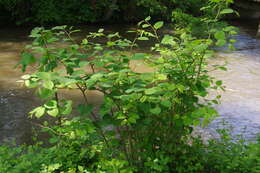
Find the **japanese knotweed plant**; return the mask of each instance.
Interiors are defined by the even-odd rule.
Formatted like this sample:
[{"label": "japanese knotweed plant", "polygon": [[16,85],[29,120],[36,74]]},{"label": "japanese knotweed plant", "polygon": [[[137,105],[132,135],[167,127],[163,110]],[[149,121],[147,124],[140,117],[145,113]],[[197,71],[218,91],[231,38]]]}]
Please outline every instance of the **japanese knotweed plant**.
[{"label": "japanese knotweed plant", "polygon": [[[24,71],[29,64],[36,64],[37,70],[31,74],[24,75],[22,79],[28,88],[35,88],[36,92],[45,102],[42,106],[36,108],[29,113],[31,117],[40,118],[45,115],[57,118],[56,126],[50,126],[46,123],[41,126],[57,136],[53,142],[59,143],[59,138],[68,141],[78,141],[82,147],[89,147],[94,143],[100,147],[100,151],[105,158],[121,159],[128,162],[121,167],[129,165],[140,170],[145,167],[150,167],[142,171],[151,172],[169,172],[174,164],[172,156],[179,154],[178,145],[187,144],[187,139],[195,125],[205,125],[218,115],[211,105],[218,103],[219,96],[211,100],[207,98],[210,89],[223,89],[221,81],[216,81],[208,74],[207,59],[213,56],[213,51],[208,48],[214,46],[221,40],[227,41],[227,35],[233,32],[231,26],[220,31],[215,31],[214,38],[208,37],[198,39],[187,33],[159,36],[156,31],[163,26],[163,22],[158,22],[153,25],[149,22],[151,17],[147,17],[144,21],[139,22],[137,30],[130,32],[135,32],[137,37],[132,41],[122,38],[118,33],[106,34],[102,28],[97,32],[88,34],[81,42],[72,38],[72,34],[77,31],[62,25],[51,29],[36,28],[32,31],[30,36],[33,40],[32,44],[27,46],[22,55],[21,65]],[[84,102],[77,105],[70,100],[61,99],[59,92],[65,89],[80,90]],[[86,93],[92,90],[98,91],[104,94],[102,106],[98,107],[98,111],[94,111],[95,105],[90,104]],[[133,51],[139,41],[155,41],[150,53]],[[132,64],[137,60],[154,69],[150,72],[137,72]],[[70,118],[74,108],[81,116]],[[214,66],[215,69],[225,69],[221,66]]]}]

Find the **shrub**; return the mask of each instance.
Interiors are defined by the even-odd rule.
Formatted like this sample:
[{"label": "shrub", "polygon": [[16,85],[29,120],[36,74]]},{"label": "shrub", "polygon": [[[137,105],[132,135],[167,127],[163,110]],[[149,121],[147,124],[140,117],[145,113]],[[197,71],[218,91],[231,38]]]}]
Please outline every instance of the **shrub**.
[{"label": "shrub", "polygon": [[[41,118],[48,115],[54,119],[39,125],[53,136],[49,140],[51,147],[45,148],[34,148],[30,150],[21,148],[5,157],[11,157],[18,155],[18,159],[13,159],[6,164],[18,167],[13,169],[8,166],[2,168],[8,170],[23,170],[27,167],[39,172],[118,172],[202,172],[208,169],[208,161],[200,158],[209,157],[214,148],[208,148],[199,140],[195,140],[190,144],[190,136],[194,126],[201,124],[205,127],[218,113],[211,107],[218,102],[219,96],[212,100],[206,98],[209,89],[223,89],[221,81],[217,81],[212,77],[208,75],[207,59],[213,56],[213,51],[208,48],[214,46],[223,46],[228,42],[227,35],[233,34],[233,27],[227,27],[220,30],[214,29],[215,21],[208,18],[202,20],[207,23],[209,31],[205,33],[208,37],[198,38],[182,29],[172,35],[166,35],[161,38],[156,31],[164,25],[162,21],[151,24],[148,16],[146,19],[138,23],[138,29],[130,32],[136,33],[136,38],[132,41],[123,38],[117,33],[106,34],[102,28],[96,33],[90,33],[80,42],[74,39],[72,34],[79,31],[63,26],[58,26],[50,29],[36,28],[32,31],[30,36],[33,40],[32,44],[27,46],[22,55],[21,63],[23,71],[29,64],[37,64],[38,68],[36,72],[22,76],[22,80],[26,87],[35,89],[39,97],[45,102],[29,113],[31,118]],[[60,90],[72,89],[79,90],[85,103],[78,104],[60,97]],[[104,96],[104,102],[98,109],[98,113],[93,110],[95,106],[90,103],[86,95],[91,90],[100,91]],[[155,44],[151,49],[152,53],[142,52],[133,52],[138,42],[155,40]],[[138,61],[152,67],[153,71],[140,73],[131,65],[133,61]],[[39,153],[39,159],[33,161],[33,167],[30,161],[30,153]],[[71,116],[73,108],[80,115],[75,117]],[[226,69],[221,66],[214,66],[214,69]],[[213,170],[224,170],[224,167],[217,167]],[[3,147],[4,152],[9,150]],[[220,16],[221,10],[216,16]]]},{"label": "shrub", "polygon": [[61,140],[60,144],[52,147],[44,148],[39,145],[31,146],[24,146],[16,147],[0,146],[0,172],[17,173],[23,172],[30,173],[45,173],[64,172],[66,173],[77,172],[81,173],[86,172],[96,173],[107,172],[111,173],[120,172],[167,172],[190,173],[209,173],[207,172],[217,173],[221,172],[226,173],[259,173],[260,163],[260,158],[259,151],[260,145],[259,141],[254,143],[247,143],[242,139],[238,142],[233,142],[226,131],[220,132],[221,140],[210,139],[208,144],[204,144],[198,136],[192,139],[192,144],[183,144],[172,150],[173,155],[170,157],[165,157],[163,153],[157,153],[158,158],[154,159],[148,157],[142,170],[138,170],[131,168],[126,160],[110,159],[106,158],[102,153],[102,146],[88,145],[88,146],[77,143],[77,144],[70,142]]}]

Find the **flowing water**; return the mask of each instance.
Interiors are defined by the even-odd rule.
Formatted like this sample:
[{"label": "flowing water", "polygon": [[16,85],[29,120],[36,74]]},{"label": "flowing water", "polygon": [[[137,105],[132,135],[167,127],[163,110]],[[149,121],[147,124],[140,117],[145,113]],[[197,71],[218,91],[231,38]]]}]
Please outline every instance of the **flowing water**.
[{"label": "flowing water", "polygon": [[238,50],[231,52],[227,53],[219,52],[217,57],[211,61],[216,64],[222,64],[227,63],[228,72],[214,72],[213,75],[224,82],[224,84],[226,87],[226,91],[219,93],[222,95],[221,104],[216,107],[221,116],[214,121],[214,122],[208,127],[212,129],[223,128],[223,120],[225,120],[228,125],[232,127],[233,130],[232,135],[243,135],[247,140],[254,141],[256,137],[260,131],[260,39],[255,39],[256,27],[249,28],[246,22],[245,25],[239,26],[240,32],[235,38],[238,42],[234,45]]},{"label": "flowing water", "polygon": [[[240,26],[241,32],[236,37],[239,43],[236,43],[237,51],[229,52],[220,51],[215,59],[210,60],[212,64],[220,64],[227,63],[228,71],[224,72],[218,71],[211,74],[222,80],[223,80],[227,91],[219,93],[222,94],[221,104],[216,107],[221,116],[211,123],[208,129],[212,130],[223,127],[222,120],[233,126],[233,134],[239,134],[243,133],[247,140],[254,140],[256,136],[260,131],[260,72],[260,40],[254,39],[255,28]],[[20,59],[20,53],[25,45],[31,41],[27,39],[30,29],[20,29],[9,28],[5,29],[0,29],[0,144],[5,140],[16,139],[17,143],[29,143],[32,136],[32,123],[27,117],[27,113],[41,103],[34,95],[33,91],[22,87],[17,81],[23,73],[18,69],[14,69],[14,67]],[[102,102],[102,94],[97,92],[89,92],[88,99],[95,104]],[[64,92],[62,95],[80,101],[76,92]],[[110,30],[122,30],[129,29],[129,27],[114,26],[107,29]],[[99,27],[91,27],[91,31],[95,30]]]}]

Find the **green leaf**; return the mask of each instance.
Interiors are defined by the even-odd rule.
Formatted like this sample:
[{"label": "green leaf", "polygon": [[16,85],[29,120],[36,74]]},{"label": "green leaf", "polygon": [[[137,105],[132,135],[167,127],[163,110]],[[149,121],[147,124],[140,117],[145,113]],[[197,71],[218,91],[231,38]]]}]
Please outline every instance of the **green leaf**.
[{"label": "green leaf", "polygon": [[74,103],[70,100],[64,100],[62,101],[64,105],[65,106],[61,107],[61,114],[64,115],[69,115],[72,111],[72,103]]},{"label": "green leaf", "polygon": [[201,52],[204,51],[208,48],[208,45],[206,44],[200,44],[196,46],[195,45],[194,50]]},{"label": "green leaf", "polygon": [[229,42],[232,43],[236,43],[237,41],[238,40],[230,39]]},{"label": "green leaf", "polygon": [[183,85],[179,84],[177,85],[176,86],[179,92],[183,93],[185,89],[185,87]]},{"label": "green leaf", "polygon": [[57,101],[55,100],[51,100],[45,104],[44,105],[45,108],[50,109],[57,108]]},{"label": "green leaf", "polygon": [[228,9],[224,9],[219,13],[222,14],[229,14],[234,13],[234,10],[229,8]]},{"label": "green leaf", "polygon": [[82,42],[83,45],[87,45],[89,43],[87,39],[83,39]]},{"label": "green leaf", "polygon": [[212,120],[218,116],[220,115],[218,113],[214,108],[207,107],[203,108],[204,110],[204,118],[202,122],[202,126],[203,128],[209,124]]},{"label": "green leaf", "polygon": [[41,37],[41,31],[45,30],[44,29],[43,27],[38,27],[34,28],[31,32],[30,37],[34,38]]},{"label": "green leaf", "polygon": [[151,95],[156,93],[157,91],[158,93],[158,88],[154,87],[152,88],[146,89],[145,92],[146,95]]},{"label": "green leaf", "polygon": [[132,124],[135,124],[137,119],[139,119],[139,115],[134,113],[130,115],[129,114],[128,122]]},{"label": "green leaf", "polygon": [[201,122],[199,119],[195,119],[194,121],[193,119],[193,125],[195,126],[199,126]]},{"label": "green leaf", "polygon": [[101,116],[105,116],[103,115],[108,114],[110,113],[110,111],[114,105],[114,102],[109,98],[105,96],[104,98],[104,102],[100,107],[100,111],[99,112]]},{"label": "green leaf", "polygon": [[55,109],[48,110],[47,113],[48,114],[53,117],[58,117],[56,116],[60,113],[59,112],[58,108],[53,108]]},{"label": "green leaf", "polygon": [[57,143],[59,141],[59,137],[58,139],[56,136],[51,138],[50,137],[49,142],[52,144]]},{"label": "green leaf", "polygon": [[144,37],[138,37],[137,40],[141,40],[144,41],[149,40],[149,38],[147,37],[142,36]]},{"label": "green leaf", "polygon": [[218,68],[224,71],[227,71],[228,69],[226,67],[221,66]]},{"label": "green leaf", "polygon": [[52,88],[53,90],[54,84],[52,81],[48,80],[43,82],[43,87],[51,90]]},{"label": "green leaf", "polygon": [[157,74],[156,76],[158,80],[162,81],[167,80],[167,75],[163,74]]},{"label": "green leaf", "polygon": [[21,78],[25,80],[32,78],[31,77],[31,75],[30,75],[26,74],[28,75],[23,75]]},{"label": "green leaf", "polygon": [[99,82],[97,81],[103,77],[103,74],[99,73],[96,74],[92,75],[91,78],[86,81],[86,84],[88,88],[92,88],[96,83],[97,82]]},{"label": "green leaf", "polygon": [[116,45],[116,42],[114,41],[108,41],[107,44],[107,46],[111,47]]},{"label": "green leaf", "polygon": [[222,31],[217,31],[214,35],[217,40],[225,40],[226,36],[225,38],[225,33]]},{"label": "green leaf", "polygon": [[62,25],[60,26],[56,26],[51,29],[53,30],[62,30],[66,29],[67,26],[66,25]]},{"label": "green leaf", "polygon": [[30,80],[26,80],[24,83],[26,87],[30,88],[31,84],[31,81]]},{"label": "green leaf", "polygon": [[51,80],[51,74],[53,73],[47,72],[39,72],[35,74],[41,79],[44,80]]},{"label": "green leaf", "polygon": [[38,83],[34,81],[30,80],[26,80],[24,83],[26,87],[31,88],[36,88],[38,85]]},{"label": "green leaf", "polygon": [[193,125],[193,119],[190,117],[184,116],[183,118],[183,122],[186,126]]},{"label": "green leaf", "polygon": [[81,66],[81,68],[86,66],[90,64],[89,63],[88,61],[80,61],[79,66],[80,68]]},{"label": "green leaf", "polygon": [[216,45],[220,47],[225,45],[226,44],[226,40],[218,40],[216,43]]},{"label": "green leaf", "polygon": [[150,112],[156,115],[159,115],[161,112],[161,108],[157,106],[158,107],[156,107],[152,109],[150,109]]},{"label": "green leaf", "polygon": [[158,29],[162,27],[164,23],[163,21],[160,21],[156,23],[155,22],[154,27],[156,29]]},{"label": "green leaf", "polygon": [[172,45],[173,46],[177,44],[174,40],[174,37],[173,37],[169,35],[165,35],[162,40],[161,43],[167,45]]},{"label": "green leaf", "polygon": [[45,108],[41,106],[42,107],[38,107],[33,110],[28,114],[32,115],[30,116],[35,115],[36,118],[39,118],[43,116],[45,112]]},{"label": "green leaf", "polygon": [[105,30],[102,28],[98,30],[98,33],[101,33]]},{"label": "green leaf", "polygon": [[84,167],[80,166],[78,166],[78,170],[83,173],[84,171]]},{"label": "green leaf", "polygon": [[151,20],[151,17],[149,16],[145,18],[145,21],[147,21]]},{"label": "green leaf", "polygon": [[143,23],[142,28],[146,28],[150,26],[151,25],[146,24],[144,24]]},{"label": "green leaf", "polygon": [[40,98],[42,99],[46,99],[52,97],[54,95],[54,91],[51,90],[46,88],[39,88],[37,92]]},{"label": "green leaf", "polygon": [[161,102],[161,106],[162,105],[166,107],[169,108],[173,105],[172,104],[169,100],[165,100]]},{"label": "green leaf", "polygon": [[113,33],[106,36],[109,38],[114,38],[117,37],[115,38],[120,38],[120,36],[118,32],[115,33]]},{"label": "green leaf", "polygon": [[25,71],[27,66],[36,62],[36,58],[30,53],[24,53],[26,52],[22,53],[21,57],[22,55],[22,57],[21,61],[18,63],[22,65],[22,71],[24,72]]},{"label": "green leaf", "polygon": [[220,80],[216,81],[216,85],[219,86],[223,85],[222,84],[222,82],[223,81]]}]

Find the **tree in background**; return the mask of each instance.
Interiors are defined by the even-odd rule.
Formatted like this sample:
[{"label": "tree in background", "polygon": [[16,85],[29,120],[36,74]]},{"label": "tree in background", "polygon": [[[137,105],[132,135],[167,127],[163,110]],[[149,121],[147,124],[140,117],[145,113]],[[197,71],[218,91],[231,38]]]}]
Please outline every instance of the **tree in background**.
[{"label": "tree in background", "polygon": [[126,0],[122,1],[116,0],[55,0],[0,0],[0,6],[1,12],[0,16],[4,17],[17,24],[26,24],[30,23],[39,24],[72,24],[102,22],[135,22],[144,18],[149,15],[153,17],[153,19],[170,20],[172,11],[178,9],[184,12],[197,16],[201,14],[200,8],[206,4],[207,4],[208,0]]}]

